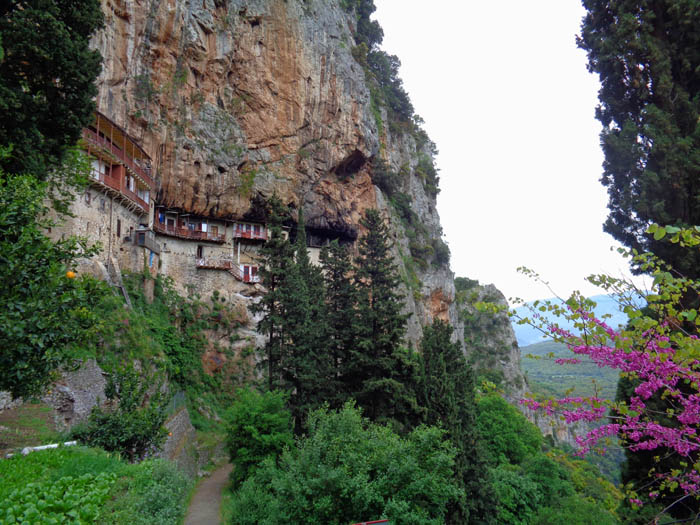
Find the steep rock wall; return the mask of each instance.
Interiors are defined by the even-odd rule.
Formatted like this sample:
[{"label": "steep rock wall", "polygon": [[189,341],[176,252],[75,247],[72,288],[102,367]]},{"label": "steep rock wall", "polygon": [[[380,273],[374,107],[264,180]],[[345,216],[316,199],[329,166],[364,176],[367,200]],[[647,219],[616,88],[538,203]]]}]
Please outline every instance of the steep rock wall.
[{"label": "steep rock wall", "polygon": [[[415,343],[422,334],[421,325],[438,316],[458,325],[452,274],[444,264],[412,268],[407,232],[389,202],[372,182],[370,159],[379,155],[394,170],[404,169],[403,191],[412,198],[411,207],[425,228],[427,238],[440,238],[441,230],[434,197],[426,192],[420,178],[413,173],[421,153],[411,133],[385,127],[386,113],[378,120],[362,68],[352,56],[354,18],[342,9],[337,1],[305,0],[103,0],[107,26],[92,40],[105,59],[99,82],[98,109],[127,129],[151,156],[159,176],[158,202],[183,211],[218,218],[260,218],[260,202],[275,193],[293,209],[302,206],[309,227],[354,238],[361,233],[360,219],[365,209],[378,207],[393,224],[396,257],[406,280],[407,310],[414,314],[409,325],[408,339]],[[173,269],[173,275],[190,276],[178,284],[197,286],[197,273]],[[224,274],[216,282],[224,290],[228,276]]]}]

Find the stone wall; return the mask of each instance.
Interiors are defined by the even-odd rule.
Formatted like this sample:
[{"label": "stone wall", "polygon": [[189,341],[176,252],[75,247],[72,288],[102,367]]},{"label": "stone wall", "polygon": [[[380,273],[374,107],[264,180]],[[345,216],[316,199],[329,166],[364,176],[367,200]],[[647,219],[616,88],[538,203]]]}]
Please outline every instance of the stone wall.
[{"label": "stone wall", "polygon": [[83,363],[81,367],[77,370],[63,373],[58,381],[54,383],[42,398],[43,402],[55,409],[55,421],[58,428],[68,429],[78,423],[87,419],[93,407],[105,401],[104,389],[106,384],[106,380],[103,372],[94,359],[90,359]]},{"label": "stone wall", "polygon": [[[158,255],[133,244],[135,231],[148,225],[149,219],[147,215],[133,212],[126,207],[117,199],[94,187],[90,187],[75,198],[71,206],[72,217],[68,216],[61,218],[56,226],[51,228],[49,235],[53,240],[73,235],[85,237],[90,245],[100,244],[102,250],[94,259],[107,266],[110,251],[121,269],[138,272],[147,267],[155,274],[158,267]],[[103,276],[94,268],[94,261],[83,261],[80,269],[94,273],[98,278]]]}]

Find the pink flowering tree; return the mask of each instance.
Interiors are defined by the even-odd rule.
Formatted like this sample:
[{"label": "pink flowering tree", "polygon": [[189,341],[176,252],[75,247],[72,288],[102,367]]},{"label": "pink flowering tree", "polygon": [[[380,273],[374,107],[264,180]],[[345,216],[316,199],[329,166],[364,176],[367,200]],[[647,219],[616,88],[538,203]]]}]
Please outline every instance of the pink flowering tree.
[{"label": "pink flowering tree", "polygon": [[[603,422],[577,439],[580,455],[605,445],[610,437],[617,437],[620,444],[632,451],[658,451],[660,456],[676,455],[679,467],[666,471],[653,469],[644,492],[630,492],[630,502],[642,506],[642,498],[653,500],[661,494],[672,494],[675,501],[696,497],[700,494],[700,368],[700,317],[698,313],[700,283],[673,274],[670,268],[651,254],[637,254],[620,250],[653,279],[650,291],[639,290],[632,282],[603,275],[591,276],[589,280],[617,298],[621,308],[629,318],[629,324],[623,328],[609,326],[604,319],[598,319],[592,313],[594,303],[577,294],[560,304],[550,302],[534,303],[530,317],[517,321],[534,324],[555,340],[566,344],[573,354],[571,358],[556,360],[562,364],[573,364],[585,360],[620,371],[621,376],[633,379],[636,385],[631,396],[623,400],[608,400],[595,396],[540,400],[530,397],[520,402],[524,405],[564,419],[567,423],[584,422]],[[700,242],[700,227],[685,230],[655,225],[648,230],[658,240],[664,237],[689,249],[696,249]],[[563,328],[545,318],[543,312],[553,313],[573,323],[574,330]],[[660,411],[651,398],[664,400],[665,411]],[[532,271],[521,269],[525,273],[539,279]]]}]

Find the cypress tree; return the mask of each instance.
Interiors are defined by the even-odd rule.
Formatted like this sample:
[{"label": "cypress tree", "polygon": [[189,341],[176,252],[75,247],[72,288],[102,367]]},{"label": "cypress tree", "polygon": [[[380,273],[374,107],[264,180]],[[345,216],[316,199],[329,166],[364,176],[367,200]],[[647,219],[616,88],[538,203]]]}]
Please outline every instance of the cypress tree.
[{"label": "cypress tree", "polygon": [[700,224],[700,41],[700,10],[696,3],[683,0],[583,0],[587,12],[577,44],[588,52],[588,69],[599,74],[601,85],[596,115],[603,125],[601,143],[605,157],[601,182],[608,188],[610,211],[604,229],[626,246],[642,251],[651,251],[689,278],[700,278],[700,253],[684,249],[678,244],[667,243],[644,235],[647,227],[652,221],[663,225],[691,226]]},{"label": "cypress tree", "polygon": [[425,327],[421,343],[419,403],[425,408],[425,422],[430,425],[442,425],[457,450],[455,461],[455,475],[460,486],[464,491],[464,499],[451,503],[447,523],[454,524],[470,523],[475,524],[489,523],[495,512],[490,486],[488,470],[477,437],[474,371],[469,367],[458,343],[451,341],[453,329],[445,321],[435,320],[432,325]]},{"label": "cypress tree", "polygon": [[374,421],[395,423],[403,430],[412,428],[418,421],[420,413],[415,394],[417,367],[416,358],[402,346],[406,323],[408,316],[401,313],[404,298],[398,290],[400,282],[397,268],[392,259],[388,228],[384,223],[377,210],[368,209],[361,223],[368,232],[360,239],[358,248],[359,254],[355,261],[355,284],[358,290],[358,333],[348,369],[348,381],[351,391],[367,416]]}]

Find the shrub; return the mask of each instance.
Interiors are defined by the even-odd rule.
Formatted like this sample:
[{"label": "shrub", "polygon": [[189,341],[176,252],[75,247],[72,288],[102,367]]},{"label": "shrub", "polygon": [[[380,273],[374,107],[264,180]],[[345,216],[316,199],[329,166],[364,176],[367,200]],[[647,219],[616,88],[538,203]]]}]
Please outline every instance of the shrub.
[{"label": "shrub", "polygon": [[265,458],[269,456],[277,457],[283,449],[293,443],[291,428],[291,414],[285,407],[286,395],[280,392],[271,392],[259,393],[249,389],[238,391],[237,399],[233,404],[229,413],[229,425],[226,446],[235,469],[232,475],[233,486],[238,486],[255,471]]},{"label": "shrub", "polygon": [[514,407],[498,395],[493,394],[481,397],[478,401],[477,426],[481,437],[487,449],[488,455],[491,461],[497,463],[504,463],[508,462],[518,464],[539,452],[542,444],[542,436],[538,428],[531,423]]},{"label": "shrub", "polygon": [[443,524],[448,503],[460,495],[453,477],[454,448],[444,440],[444,431],[434,427],[419,427],[403,439],[386,426],[369,423],[352,403],[348,403],[339,412],[322,409],[311,413],[308,423],[308,434],[297,442],[297,446],[284,452],[277,465],[269,457],[257,472],[245,482],[233,498],[232,505],[237,525],[253,524],[322,523],[330,525],[384,518],[389,518],[392,523],[432,525]]},{"label": "shrub", "polygon": [[161,459],[154,459],[130,466],[123,476],[116,482],[113,492],[118,496],[106,504],[102,514],[101,523],[110,524],[149,525],[169,525],[179,523],[185,513],[189,493],[192,483],[174,464]]},{"label": "shrub", "polygon": [[166,418],[165,408],[166,400],[160,389],[160,384],[153,385],[151,378],[143,376],[131,367],[125,367],[115,371],[109,378],[104,391],[108,400],[118,403],[117,407],[111,410],[97,406],[93,408],[87,423],[75,427],[72,434],[78,440],[90,446],[100,447],[108,451],[121,453],[131,462],[142,459],[159,448],[165,440],[167,432],[163,426]]}]

